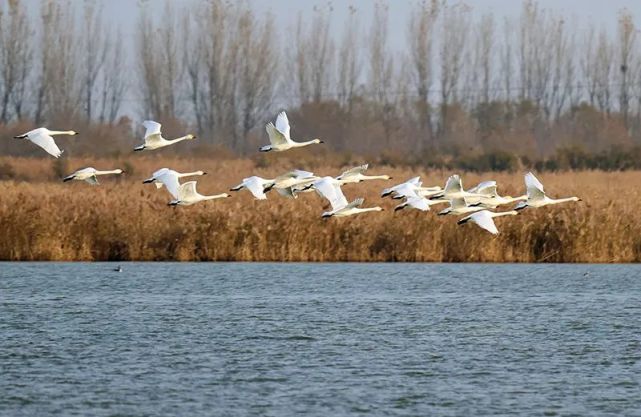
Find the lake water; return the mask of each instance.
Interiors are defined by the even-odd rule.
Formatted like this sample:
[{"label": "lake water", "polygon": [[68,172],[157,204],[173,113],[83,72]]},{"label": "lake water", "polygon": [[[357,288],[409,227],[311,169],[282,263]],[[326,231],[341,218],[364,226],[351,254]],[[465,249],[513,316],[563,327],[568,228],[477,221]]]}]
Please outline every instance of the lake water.
[{"label": "lake water", "polygon": [[198,264],[142,263],[122,264],[123,273],[111,272],[116,265],[103,263],[0,263],[0,414],[13,416],[50,415],[148,416],[171,415],[197,416],[404,415],[641,415],[641,266],[418,264]]}]

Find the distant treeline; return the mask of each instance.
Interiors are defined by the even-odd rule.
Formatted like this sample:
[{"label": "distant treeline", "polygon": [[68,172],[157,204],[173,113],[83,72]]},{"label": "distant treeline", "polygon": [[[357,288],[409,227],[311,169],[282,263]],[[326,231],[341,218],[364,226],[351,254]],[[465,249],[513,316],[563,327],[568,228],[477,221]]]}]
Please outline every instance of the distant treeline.
[{"label": "distant treeline", "polygon": [[[194,2],[164,2],[161,18],[152,17],[147,7],[159,8],[159,2],[141,2],[139,22],[131,36],[103,18],[100,2],[84,2],[82,7],[68,7],[67,1],[47,0],[31,11],[22,0],[0,0],[0,134],[4,138],[37,125],[76,129],[82,133],[68,151],[77,154],[117,155],[130,149],[143,130],[131,121],[152,118],[162,122],[167,137],[193,129],[200,138],[200,144],[176,147],[175,152],[196,152],[203,144],[235,154],[248,154],[267,139],[263,126],[282,108],[288,109],[294,138],[321,137],[333,153],[361,155],[376,160],[471,170],[515,170],[525,166],[548,170],[586,168],[612,170],[638,168],[641,142],[641,41],[631,13],[621,9],[616,32],[611,34],[593,22],[586,25],[544,9],[535,1],[524,1],[520,16],[500,21],[491,15],[480,15],[464,4],[437,0],[415,2],[405,26],[405,49],[392,49],[389,38],[388,7],[393,5],[376,1],[372,19],[365,22],[364,11],[350,7],[346,21],[337,21],[332,5],[321,6],[289,28],[277,24],[279,16],[255,14],[248,3],[213,0]],[[8,140],[1,140],[0,153],[15,155],[33,154],[33,149]]]}]

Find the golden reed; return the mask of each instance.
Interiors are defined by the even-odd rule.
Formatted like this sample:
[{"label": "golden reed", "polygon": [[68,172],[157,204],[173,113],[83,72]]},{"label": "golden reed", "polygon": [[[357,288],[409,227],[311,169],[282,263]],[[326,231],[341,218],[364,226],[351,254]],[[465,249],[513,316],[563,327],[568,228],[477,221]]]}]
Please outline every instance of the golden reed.
[{"label": "golden reed", "polygon": [[[292,168],[310,168],[305,165],[295,166],[284,160],[259,169],[253,160],[173,159],[153,155],[128,159],[74,159],[63,162],[41,159],[0,158],[0,165],[13,167],[12,179],[0,181],[0,260],[70,260],[93,261],[117,260],[242,261],[346,261],[487,262],[636,262],[641,260],[641,219],[635,203],[640,200],[641,172],[591,172],[543,173],[539,177],[552,197],[579,196],[585,201],[538,209],[527,209],[518,216],[496,220],[501,235],[495,237],[473,225],[457,226],[455,216],[435,216],[439,206],[431,212],[392,211],[397,202],[379,197],[382,188],[420,174],[426,185],[442,184],[450,173],[401,167],[371,166],[370,173],[393,175],[393,181],[375,181],[343,186],[348,200],[365,196],[365,206],[381,205],[386,211],[341,219],[320,219],[326,203],[314,193],[301,194],[297,200],[287,200],[271,191],[267,201],[254,201],[248,192],[233,193],[233,198],[211,201],[188,207],[168,208],[169,193],[141,182],[155,170],[167,166],[180,171],[205,170],[209,175],[197,178],[199,191],[204,194],[223,192],[253,174],[272,177]],[[120,178],[103,177],[100,186],[93,187],[83,182],[62,183],[53,173],[62,169],[70,171],[85,166],[107,169],[129,167],[129,171]],[[465,187],[471,187],[481,180],[496,179],[502,195],[521,195],[524,191],[522,173],[462,174]],[[319,175],[338,175],[344,166],[324,166],[316,160],[311,168]]]}]

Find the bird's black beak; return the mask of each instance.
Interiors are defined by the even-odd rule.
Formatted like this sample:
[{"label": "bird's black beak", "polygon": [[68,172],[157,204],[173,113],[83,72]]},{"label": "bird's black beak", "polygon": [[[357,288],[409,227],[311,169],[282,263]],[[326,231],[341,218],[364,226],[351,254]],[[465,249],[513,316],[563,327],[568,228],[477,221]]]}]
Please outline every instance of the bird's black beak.
[{"label": "bird's black beak", "polygon": [[207,172],[203,172],[203,175],[207,175]]}]

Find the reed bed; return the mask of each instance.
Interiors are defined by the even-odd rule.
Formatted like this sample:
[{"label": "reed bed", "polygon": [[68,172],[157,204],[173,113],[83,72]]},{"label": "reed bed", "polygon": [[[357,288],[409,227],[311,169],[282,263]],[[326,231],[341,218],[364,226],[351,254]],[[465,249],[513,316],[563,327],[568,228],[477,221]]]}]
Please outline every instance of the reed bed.
[{"label": "reed bed", "polygon": [[[443,184],[450,172],[424,171],[401,167],[370,167],[370,172],[391,174],[395,180],[344,185],[344,190],[349,200],[363,196],[366,206],[381,205],[386,211],[347,218],[320,219],[327,203],[314,193],[304,193],[295,200],[285,199],[271,192],[267,201],[254,201],[248,192],[233,193],[233,198],[211,201],[188,207],[167,207],[170,197],[167,192],[141,182],[156,169],[167,165],[178,170],[206,170],[209,175],[198,179],[198,188],[204,195],[226,191],[252,173],[271,178],[290,168],[307,167],[273,163],[265,167],[251,160],[174,159],[154,156],[137,157],[129,172],[120,178],[110,177],[101,178],[101,185],[93,187],[83,182],[61,183],[55,173],[61,169],[58,162],[40,159],[0,159],[0,166],[10,164],[14,169],[13,179],[0,181],[0,260],[152,261],[157,260],[202,261],[397,261],[420,262],[630,262],[641,261],[641,221],[634,203],[640,198],[641,171],[609,173],[591,171],[542,174],[540,178],[551,197],[577,195],[585,201],[538,209],[528,209],[518,216],[496,219],[501,235],[495,237],[471,224],[458,227],[455,216],[436,216],[436,212],[392,211],[397,202],[379,197],[381,188],[421,174],[426,184]],[[463,174],[464,184],[469,187],[484,179],[497,179],[501,194],[518,195],[524,192],[522,175],[505,173],[470,174]],[[97,169],[121,167],[125,160],[105,159],[90,162]],[[336,175],[345,167],[316,165],[313,170],[320,175]],[[65,162],[70,170],[90,164],[88,160],[74,159]]]}]

